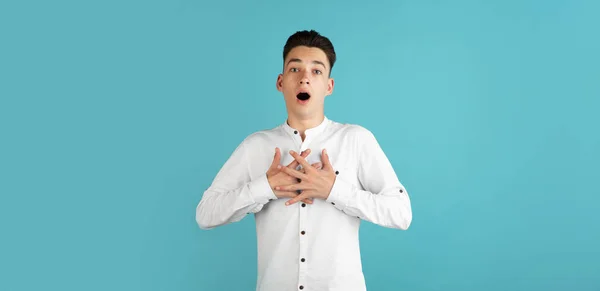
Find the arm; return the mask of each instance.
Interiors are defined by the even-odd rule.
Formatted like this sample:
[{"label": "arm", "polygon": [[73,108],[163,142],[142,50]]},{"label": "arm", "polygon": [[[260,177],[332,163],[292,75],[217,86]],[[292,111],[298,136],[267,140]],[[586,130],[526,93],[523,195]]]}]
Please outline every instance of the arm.
[{"label": "arm", "polygon": [[365,191],[353,185],[340,179],[336,179],[328,198],[327,202],[333,202],[335,207],[352,216],[356,216],[381,226],[406,230],[410,226],[412,219],[412,212],[410,200],[405,188],[400,182],[392,166],[371,131],[364,129],[360,131],[358,142],[358,177]]},{"label": "arm", "polygon": [[247,154],[244,140],[236,149],[217,174],[211,185],[204,193],[201,200],[196,208],[196,221],[201,229],[211,229],[226,224],[239,221],[244,218],[247,214],[259,212],[269,200],[277,198],[273,192],[267,180],[266,173],[251,180],[250,166],[247,159]]}]

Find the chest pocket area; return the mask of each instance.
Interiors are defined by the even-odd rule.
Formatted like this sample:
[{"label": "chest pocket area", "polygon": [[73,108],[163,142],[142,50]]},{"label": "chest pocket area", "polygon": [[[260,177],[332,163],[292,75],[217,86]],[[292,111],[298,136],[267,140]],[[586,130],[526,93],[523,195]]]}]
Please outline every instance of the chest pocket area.
[{"label": "chest pocket area", "polygon": [[348,164],[341,164],[339,165],[333,165],[334,171],[336,174],[336,179],[339,179],[343,181],[351,184],[358,188],[362,189],[360,183],[358,179],[358,169],[356,166]]}]

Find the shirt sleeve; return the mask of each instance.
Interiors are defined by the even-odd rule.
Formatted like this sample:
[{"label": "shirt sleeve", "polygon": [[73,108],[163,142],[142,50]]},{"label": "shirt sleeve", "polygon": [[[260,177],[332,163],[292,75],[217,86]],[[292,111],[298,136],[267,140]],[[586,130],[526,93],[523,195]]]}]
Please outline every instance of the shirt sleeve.
[{"label": "shirt sleeve", "polygon": [[204,193],[196,208],[196,221],[201,229],[211,229],[222,225],[239,221],[249,214],[259,212],[269,201],[277,198],[274,193],[269,184],[265,173],[256,177],[251,180],[250,166],[247,157],[247,140],[244,140],[235,150],[217,174],[211,185]]},{"label": "shirt sleeve", "polygon": [[354,216],[381,226],[406,230],[410,226],[412,219],[412,212],[411,203],[406,189],[400,182],[391,164],[373,134],[365,129],[360,131],[357,148],[358,150],[357,173],[362,189],[342,179],[336,179],[327,200],[340,210],[349,215]]}]

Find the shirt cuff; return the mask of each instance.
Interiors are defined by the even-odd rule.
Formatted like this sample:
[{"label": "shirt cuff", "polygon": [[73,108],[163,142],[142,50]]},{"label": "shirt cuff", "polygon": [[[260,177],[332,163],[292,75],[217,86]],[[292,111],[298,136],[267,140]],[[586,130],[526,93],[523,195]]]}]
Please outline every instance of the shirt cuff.
[{"label": "shirt cuff", "polygon": [[333,186],[329,195],[326,201],[330,203],[340,210],[344,210],[348,205],[353,189],[351,184],[339,179],[336,176]]},{"label": "shirt cuff", "polygon": [[265,173],[254,180],[250,182],[248,186],[250,191],[250,194],[255,203],[265,204],[272,200],[277,199],[274,193],[269,184]]}]

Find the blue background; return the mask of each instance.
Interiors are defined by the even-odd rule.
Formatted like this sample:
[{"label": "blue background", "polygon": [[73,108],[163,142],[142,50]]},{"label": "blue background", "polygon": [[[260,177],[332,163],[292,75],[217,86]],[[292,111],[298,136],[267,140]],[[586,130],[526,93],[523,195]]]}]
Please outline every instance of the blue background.
[{"label": "blue background", "polygon": [[0,290],[253,290],[256,276],[256,242],[253,217],[210,231],[199,230],[194,219],[195,206],[223,163],[243,138],[252,132],[280,125],[286,118],[284,101],[274,84],[282,65],[282,48],[288,36],[299,29],[315,29],[331,38],[339,58],[333,72],[337,87],[326,103],[326,115],[335,121],[361,124],[374,133],[412,197],[414,216],[412,227],[405,232],[363,223],[360,237],[368,290],[600,290],[599,150],[600,68],[599,1],[381,1],[367,5],[362,1],[126,1],[3,1],[0,5],[0,226]]}]

